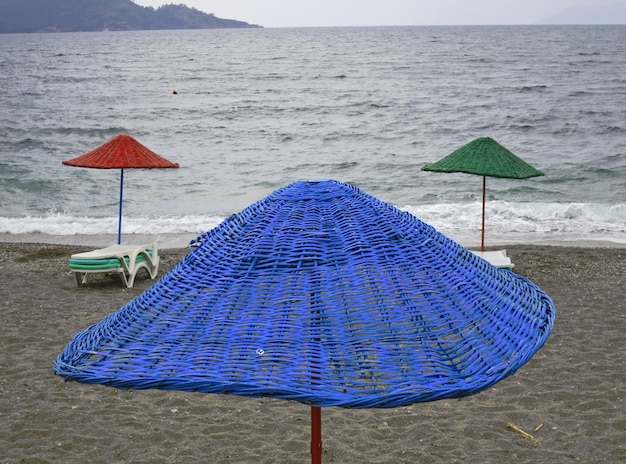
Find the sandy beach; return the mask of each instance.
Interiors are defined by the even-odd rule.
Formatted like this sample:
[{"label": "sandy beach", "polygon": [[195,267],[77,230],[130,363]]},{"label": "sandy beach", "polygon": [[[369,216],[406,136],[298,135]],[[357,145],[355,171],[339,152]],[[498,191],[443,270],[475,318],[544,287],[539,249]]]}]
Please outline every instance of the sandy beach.
[{"label": "sandy beach", "polygon": [[[90,250],[89,246],[1,242],[0,263],[3,279],[0,289],[0,463],[309,463],[310,408],[295,402],[152,390],[128,391],[64,381],[52,372],[53,361],[73,336],[145,291],[153,282],[141,273],[132,289],[122,288],[119,279],[95,277],[88,286],[78,287],[66,264],[71,253]],[[543,349],[515,375],[476,396],[385,410],[323,409],[323,462],[328,463],[611,463],[626,462],[626,248],[586,248],[543,246],[507,246],[507,250],[516,266],[516,272],[531,279],[551,296],[558,312],[554,332]],[[162,249],[159,279],[186,254],[185,248]],[[511,424],[533,436],[527,438]]]}]

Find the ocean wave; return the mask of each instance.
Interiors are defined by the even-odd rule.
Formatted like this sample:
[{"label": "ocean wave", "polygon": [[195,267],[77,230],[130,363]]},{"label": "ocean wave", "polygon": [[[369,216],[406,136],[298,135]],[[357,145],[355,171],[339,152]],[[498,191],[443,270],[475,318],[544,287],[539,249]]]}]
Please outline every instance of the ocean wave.
[{"label": "ocean wave", "polygon": [[[491,201],[486,204],[486,231],[487,241],[493,243],[520,243],[599,240],[626,244],[626,204],[564,203],[515,203],[504,201]],[[97,235],[117,233],[118,217],[100,217],[78,216],[58,213],[48,215],[16,217],[0,217],[0,234]],[[398,208],[413,215],[453,239],[467,246],[476,245],[481,240],[481,202],[467,203],[446,203],[423,205],[406,205]],[[190,214],[179,216],[172,215],[154,216],[131,216],[123,218],[122,234],[156,235],[161,234],[201,234],[219,225],[227,216]]]},{"label": "ocean wave", "polygon": [[[486,236],[499,243],[514,242],[529,243],[548,240],[553,241],[602,240],[626,243],[626,204],[570,203],[540,203],[536,202],[516,203],[505,201],[491,201],[486,204],[485,221]],[[476,240],[482,227],[482,205],[479,201],[467,204],[442,204],[411,206],[406,206],[401,209],[409,212],[453,238],[458,236],[461,241]]]},{"label": "ocean wave", "polygon": [[[16,217],[0,217],[0,233],[21,235],[32,234],[63,235],[88,235],[117,234],[118,228],[118,217],[98,217],[76,216],[60,213],[51,215]],[[122,234],[177,234],[194,233],[201,234],[215,227],[225,219],[221,216],[189,216],[131,217],[123,217],[122,224]]]}]

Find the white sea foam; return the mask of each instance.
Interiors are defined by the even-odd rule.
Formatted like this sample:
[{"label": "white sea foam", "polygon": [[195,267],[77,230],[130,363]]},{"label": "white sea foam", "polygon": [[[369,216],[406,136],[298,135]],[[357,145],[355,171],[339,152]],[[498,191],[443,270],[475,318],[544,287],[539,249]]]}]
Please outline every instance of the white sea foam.
[{"label": "white sea foam", "polygon": [[[485,224],[486,244],[519,243],[544,243],[563,244],[602,241],[626,244],[626,204],[609,205],[605,204],[565,203],[514,203],[506,201],[494,201],[486,203]],[[466,204],[446,204],[407,206],[402,208],[438,229],[441,232],[462,243],[468,243],[472,246],[480,243],[482,220],[482,203],[477,202]]]},{"label": "white sea foam", "polygon": [[[0,217],[0,233],[11,234],[41,234],[62,236],[67,235],[88,235],[117,234],[118,228],[118,217],[79,217],[62,214],[56,214],[50,216]],[[186,234],[190,233],[201,234],[213,228],[225,218],[216,216],[189,216],[176,217],[171,216],[151,217],[133,217],[123,218],[122,229],[122,234],[138,234],[142,235],[157,234]]]},{"label": "white sea foam", "polygon": [[[611,205],[575,203],[513,203],[505,201],[493,201],[486,204],[486,245],[513,243],[542,243],[561,244],[607,242],[626,245],[626,204]],[[94,217],[54,214],[44,216],[0,217],[0,234],[23,235],[37,234],[55,236],[96,236],[117,234],[118,217]],[[481,203],[475,202],[466,204],[450,203],[413,206],[409,205],[399,208],[410,213],[451,238],[468,247],[479,246],[481,237]],[[183,216],[167,215],[146,217],[134,216],[123,217],[122,232],[124,236],[182,235],[188,237],[199,235],[217,226],[224,220],[225,216],[188,214]]]}]

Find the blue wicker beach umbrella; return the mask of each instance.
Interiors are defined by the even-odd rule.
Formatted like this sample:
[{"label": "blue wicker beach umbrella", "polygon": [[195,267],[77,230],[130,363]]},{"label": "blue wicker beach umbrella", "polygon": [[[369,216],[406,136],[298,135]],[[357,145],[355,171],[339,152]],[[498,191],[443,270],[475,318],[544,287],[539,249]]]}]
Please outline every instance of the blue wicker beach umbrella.
[{"label": "blue wicker beach umbrella", "polygon": [[490,265],[423,222],[353,187],[334,181],[294,183],[274,192],[195,240],[188,256],[150,289],[101,322],[76,335],[54,362],[55,372],[66,379],[121,388],[179,390],[295,400],[312,406],[312,461],[321,462],[320,407],[387,408],[474,394],[513,374],[544,344],[552,329],[556,313],[551,299],[526,278]]}]

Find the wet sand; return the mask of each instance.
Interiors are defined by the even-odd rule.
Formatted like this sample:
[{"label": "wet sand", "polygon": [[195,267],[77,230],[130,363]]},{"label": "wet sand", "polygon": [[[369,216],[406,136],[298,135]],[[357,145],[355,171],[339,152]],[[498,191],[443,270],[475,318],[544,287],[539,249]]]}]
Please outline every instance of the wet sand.
[{"label": "wet sand", "polygon": [[[86,287],[78,287],[66,264],[70,255],[93,247],[49,244],[0,243],[0,266],[3,281],[0,292],[0,463],[309,463],[310,409],[295,402],[152,390],[128,391],[64,381],[52,372],[53,361],[73,336],[142,293],[153,283],[142,273],[131,290],[123,288],[119,280],[96,275]],[[516,374],[484,392],[471,397],[383,410],[323,409],[323,463],[611,463],[626,462],[626,248],[593,248],[506,246],[516,266],[516,272],[531,279],[551,296],[558,311],[555,329],[547,344]],[[161,250],[160,278],[187,253],[185,248]],[[528,438],[508,425],[513,424],[534,437]]]}]

